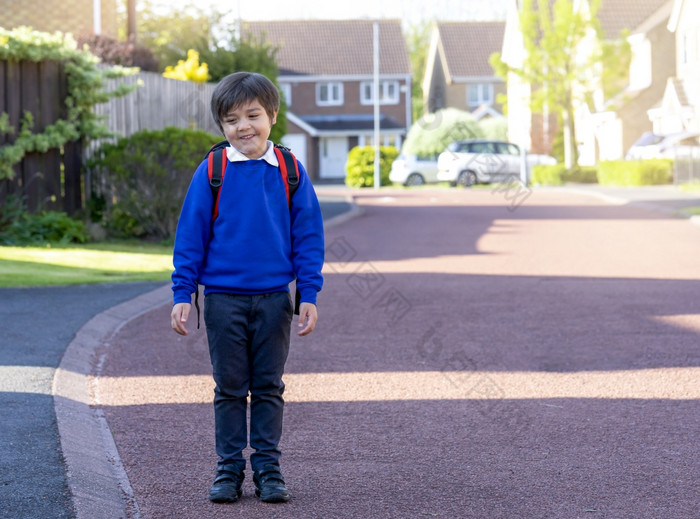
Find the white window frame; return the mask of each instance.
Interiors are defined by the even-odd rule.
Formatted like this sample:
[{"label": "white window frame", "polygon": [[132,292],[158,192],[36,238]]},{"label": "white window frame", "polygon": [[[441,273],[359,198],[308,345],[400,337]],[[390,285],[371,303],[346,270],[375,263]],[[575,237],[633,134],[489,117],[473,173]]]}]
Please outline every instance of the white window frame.
[{"label": "white window frame", "polygon": [[[380,94],[379,103],[381,105],[392,105],[399,104],[400,100],[400,85],[398,80],[387,80],[385,81],[381,81],[379,85]],[[372,105],[374,102],[373,90],[374,91],[374,81],[365,81],[360,83],[360,101],[362,105]],[[393,95],[389,95],[390,86],[393,86]],[[369,96],[365,95],[367,90],[369,90]]]},{"label": "white window frame", "polygon": [[[403,140],[401,134],[385,134],[380,136],[380,146],[393,146],[400,150],[402,146]],[[358,146],[373,146],[374,138],[373,134],[362,134],[358,136]]]},{"label": "white window frame", "polygon": [[292,102],[292,87],[290,83],[282,83],[278,86],[280,86],[280,90],[285,102],[287,106],[291,106]]},{"label": "white window frame", "polygon": [[[492,106],[494,102],[494,91],[493,84],[489,83],[468,83],[466,90],[466,103],[468,107],[478,107],[483,105]],[[478,88],[478,100],[476,103],[472,103],[470,99],[470,90],[473,88]]]},{"label": "white window frame", "polygon": [[[316,84],[316,102],[317,106],[338,106],[343,104],[344,96],[344,86],[342,82],[321,82]],[[326,87],[329,97],[328,99],[321,99],[321,91],[323,87]]]}]

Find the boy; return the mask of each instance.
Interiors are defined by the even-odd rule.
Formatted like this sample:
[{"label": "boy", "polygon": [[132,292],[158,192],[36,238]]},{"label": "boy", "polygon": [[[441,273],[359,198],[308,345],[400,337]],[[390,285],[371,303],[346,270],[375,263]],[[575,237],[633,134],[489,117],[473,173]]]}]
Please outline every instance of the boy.
[{"label": "boy", "polygon": [[211,100],[212,116],[230,145],[225,151],[228,159],[219,197],[218,214],[213,220],[212,211],[214,201],[208,178],[206,159],[196,170],[184,202],[177,229],[173,257],[175,269],[172,276],[174,304],[171,314],[171,326],[178,334],[187,335],[185,325],[191,309],[191,297],[200,282],[205,286],[204,315],[215,384],[215,438],[218,457],[217,475],[210,490],[210,500],[214,502],[236,502],[240,496],[246,462],[242,453],[247,444],[246,407],[250,392],[250,460],[257,497],[266,502],[285,502],[290,499],[279,466],[280,451],[278,447],[282,431],[284,385],[282,377],[288,352],[293,308],[288,286],[296,277],[301,298],[298,335],[305,336],[313,331],[317,321],[316,298],[323,282],[321,271],[324,256],[323,225],[318,200],[304,167],[299,163],[299,183],[290,206],[272,143],[268,139],[279,109],[279,94],[273,83],[263,75],[239,71],[228,76],[217,85]]}]

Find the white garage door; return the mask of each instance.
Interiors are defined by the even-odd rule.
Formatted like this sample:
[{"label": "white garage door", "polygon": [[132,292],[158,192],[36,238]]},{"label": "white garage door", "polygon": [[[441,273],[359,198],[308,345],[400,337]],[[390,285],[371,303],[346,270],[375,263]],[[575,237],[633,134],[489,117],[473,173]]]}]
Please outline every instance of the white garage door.
[{"label": "white garage door", "polygon": [[345,168],[348,152],[348,139],[345,137],[326,137],[320,139],[320,178],[328,179],[339,178],[345,178],[346,175]]},{"label": "white garage door", "polygon": [[304,166],[305,168],[308,167],[307,159],[306,140],[306,136],[303,134],[288,134],[281,138],[283,146],[288,147],[297,158]]}]

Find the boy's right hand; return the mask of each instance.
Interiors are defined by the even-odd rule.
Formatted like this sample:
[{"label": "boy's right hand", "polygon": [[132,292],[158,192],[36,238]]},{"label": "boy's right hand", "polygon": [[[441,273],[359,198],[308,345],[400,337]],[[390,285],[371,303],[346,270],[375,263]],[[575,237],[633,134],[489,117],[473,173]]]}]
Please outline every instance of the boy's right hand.
[{"label": "boy's right hand", "polygon": [[175,332],[181,335],[188,335],[188,331],[185,327],[185,323],[187,322],[191,307],[191,303],[178,303],[173,306],[171,313],[171,326]]}]

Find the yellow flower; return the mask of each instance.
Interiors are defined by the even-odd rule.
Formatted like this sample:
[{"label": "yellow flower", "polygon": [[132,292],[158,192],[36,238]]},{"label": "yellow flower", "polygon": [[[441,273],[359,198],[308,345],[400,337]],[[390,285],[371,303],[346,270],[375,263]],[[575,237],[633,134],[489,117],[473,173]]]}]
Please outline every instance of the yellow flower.
[{"label": "yellow flower", "polygon": [[187,61],[179,60],[176,67],[168,66],[162,76],[169,78],[186,81],[205,82],[209,79],[208,67],[206,63],[199,64],[199,53],[191,48],[187,55]]}]

